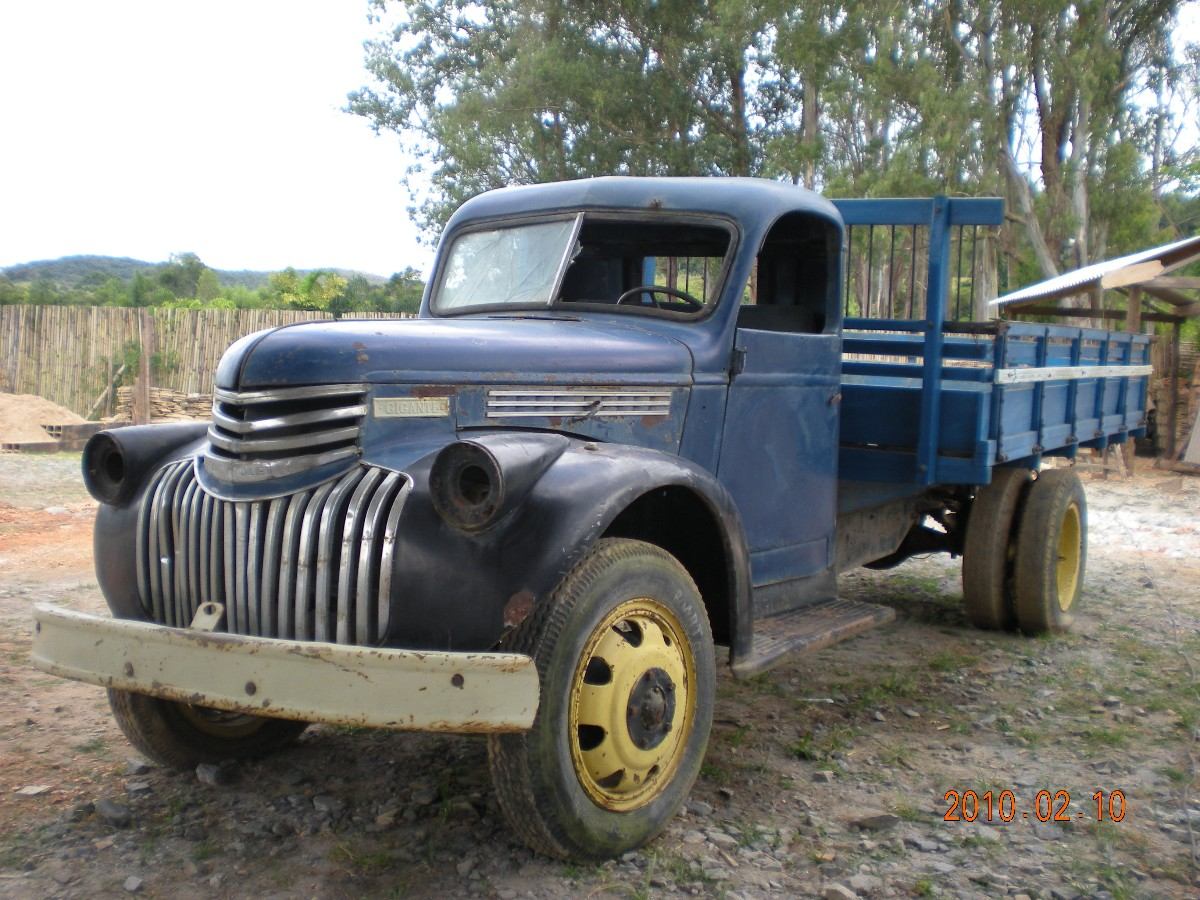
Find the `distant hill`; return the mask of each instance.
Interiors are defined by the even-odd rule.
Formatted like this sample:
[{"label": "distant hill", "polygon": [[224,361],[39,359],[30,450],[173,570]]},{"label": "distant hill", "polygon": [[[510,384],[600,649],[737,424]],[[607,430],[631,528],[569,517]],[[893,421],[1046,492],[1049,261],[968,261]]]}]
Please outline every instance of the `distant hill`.
[{"label": "distant hill", "polygon": [[44,279],[65,287],[76,287],[100,283],[110,277],[116,277],[124,281],[131,279],[135,272],[152,268],[157,264],[131,258],[81,255],[63,257],[59,259],[38,261],[14,265],[0,270],[0,274],[4,275],[14,282],[31,282]]},{"label": "distant hill", "polygon": [[[166,262],[150,262],[131,258],[88,255],[79,255],[19,264],[0,269],[0,274],[17,283],[47,280],[61,287],[72,288],[99,285],[112,276],[127,282],[139,271],[152,270]],[[266,286],[272,271],[236,270],[214,269],[222,286],[240,286],[250,289],[257,289]],[[332,271],[348,279],[360,275],[373,284],[386,283],[387,277],[340,268],[329,268],[322,271]],[[312,270],[296,270],[302,275]]]}]

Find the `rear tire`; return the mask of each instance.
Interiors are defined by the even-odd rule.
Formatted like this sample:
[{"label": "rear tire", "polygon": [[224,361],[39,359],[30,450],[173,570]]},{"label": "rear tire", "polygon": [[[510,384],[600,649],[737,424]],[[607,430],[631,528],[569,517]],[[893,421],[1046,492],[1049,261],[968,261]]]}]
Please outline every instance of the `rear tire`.
[{"label": "rear tire", "polygon": [[116,689],[108,689],[110,706],[117,724],[133,746],[148,758],[164,766],[187,771],[202,763],[215,763],[225,760],[266,755],[295,741],[306,728],[308,723],[224,712]]},{"label": "rear tire", "polygon": [[974,627],[992,630],[1008,630],[1016,627],[1015,594],[1013,583],[1013,570],[1016,547],[1016,529],[1014,524],[1024,495],[1031,482],[1030,470],[1018,468],[998,468],[993,471],[993,481],[976,492],[969,516],[963,552],[962,580],[966,616]]},{"label": "rear tire", "polygon": [[512,829],[535,850],[557,857],[601,861],[640,846],[656,836],[677,812],[699,774],[711,726],[715,689],[715,659],[709,623],[698,589],[680,562],[657,546],[629,539],[604,539],[568,574],[552,596],[536,608],[505,642],[505,650],[532,655],[541,683],[540,705],[530,732],[489,736],[489,763],[500,805]]},{"label": "rear tire", "polygon": [[1016,562],[1016,610],[1019,627],[1026,634],[1067,631],[1070,627],[1080,599],[1085,571],[1087,518],[1086,501],[1082,485],[1074,471],[1067,469],[1043,471],[1030,487],[1025,502],[1018,531]]}]

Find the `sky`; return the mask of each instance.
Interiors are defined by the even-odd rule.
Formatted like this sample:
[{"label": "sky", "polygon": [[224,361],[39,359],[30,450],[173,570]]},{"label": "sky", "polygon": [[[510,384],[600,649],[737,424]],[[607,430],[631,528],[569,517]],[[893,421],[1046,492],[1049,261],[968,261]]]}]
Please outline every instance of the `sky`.
[{"label": "sky", "polygon": [[0,9],[0,266],[77,254],[125,256],[156,262],[180,252],[194,252],[209,266],[223,269],[346,268],[387,276],[410,265],[427,272],[432,254],[408,218],[409,197],[402,183],[408,163],[395,134],[374,135],[366,119],[343,112],[347,93],[367,83],[362,44],[371,35],[366,0],[265,0],[30,2],[5,0]]},{"label": "sky", "polygon": [[[343,112],[347,93],[367,83],[362,42],[371,35],[366,0],[54,0],[0,0],[0,266],[77,254],[128,256],[155,263],[175,253],[194,252],[211,267],[224,269],[347,268],[386,276],[410,266],[428,273],[432,255],[408,217],[409,196],[402,182],[409,163],[395,134],[374,135],[366,120]],[[1200,30],[1200,3],[1185,3],[1177,37],[1192,40]]]}]

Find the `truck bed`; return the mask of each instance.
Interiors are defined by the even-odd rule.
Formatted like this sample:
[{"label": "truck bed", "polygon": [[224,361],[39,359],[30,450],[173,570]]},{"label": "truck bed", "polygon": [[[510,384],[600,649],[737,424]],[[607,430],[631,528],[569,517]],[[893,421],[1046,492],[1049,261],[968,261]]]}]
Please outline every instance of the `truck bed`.
[{"label": "truck bed", "polygon": [[[922,322],[848,319],[843,344],[840,476],[848,480],[916,483],[987,484],[992,466],[1004,464],[1035,464],[1042,455],[1073,456],[1081,446],[1099,448],[1143,434],[1146,423],[1145,396],[1150,373],[1150,336],[1053,325],[997,321],[988,323],[945,323],[940,332],[940,362],[931,378],[926,366],[927,336]],[[922,405],[934,398],[936,428],[922,434]]]},{"label": "truck bed", "polygon": [[[839,474],[843,495],[858,497],[853,506],[870,505],[870,498],[909,493],[934,484],[987,485],[994,465],[1036,465],[1043,455],[1073,456],[1081,446],[1099,448],[1143,434],[1146,424],[1146,390],[1150,376],[1150,336],[1038,323],[947,321],[961,317],[964,286],[970,291],[967,314],[974,303],[977,230],[1000,225],[1004,206],[998,198],[835,200],[847,227],[843,289],[845,298]],[[867,316],[851,317],[854,284],[888,283],[884,297],[858,297],[854,305]],[[964,269],[965,230],[971,229],[969,264]],[[907,271],[907,286],[895,282],[896,271]]]}]

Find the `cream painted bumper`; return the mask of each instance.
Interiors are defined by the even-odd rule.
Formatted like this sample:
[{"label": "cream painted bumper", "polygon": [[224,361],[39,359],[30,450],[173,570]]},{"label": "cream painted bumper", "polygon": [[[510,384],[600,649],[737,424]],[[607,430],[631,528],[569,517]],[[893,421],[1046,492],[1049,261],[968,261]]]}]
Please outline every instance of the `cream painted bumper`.
[{"label": "cream painted bumper", "polygon": [[44,671],[67,678],[213,708],[304,721],[410,730],[457,732],[499,732],[529,729],[536,713],[539,694],[538,674],[530,657],[516,654],[431,652],[372,648],[241,636],[190,630],[85,614],[45,605],[36,605],[32,661]]}]

